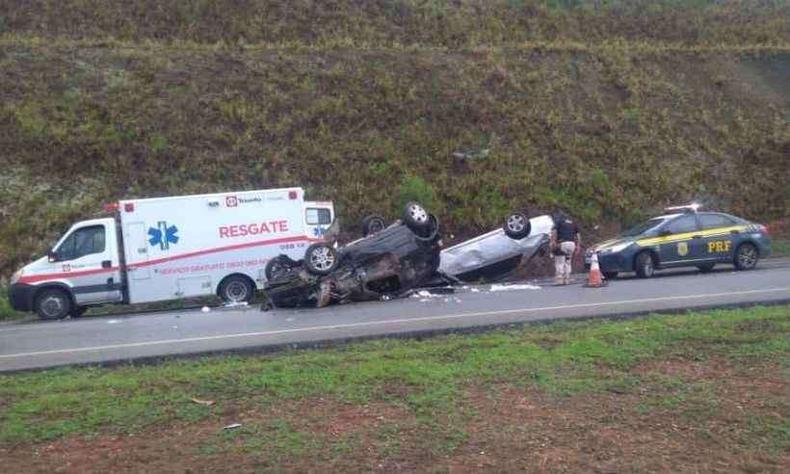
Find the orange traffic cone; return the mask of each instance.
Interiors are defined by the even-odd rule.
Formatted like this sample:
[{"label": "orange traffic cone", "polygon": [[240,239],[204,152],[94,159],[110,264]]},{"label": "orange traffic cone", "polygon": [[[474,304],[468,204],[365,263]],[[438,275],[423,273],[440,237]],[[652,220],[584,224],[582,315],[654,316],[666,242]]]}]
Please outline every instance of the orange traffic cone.
[{"label": "orange traffic cone", "polygon": [[587,287],[595,288],[599,288],[604,286],[602,275],[598,262],[597,253],[593,253],[591,258],[591,262],[589,275],[588,280]]}]

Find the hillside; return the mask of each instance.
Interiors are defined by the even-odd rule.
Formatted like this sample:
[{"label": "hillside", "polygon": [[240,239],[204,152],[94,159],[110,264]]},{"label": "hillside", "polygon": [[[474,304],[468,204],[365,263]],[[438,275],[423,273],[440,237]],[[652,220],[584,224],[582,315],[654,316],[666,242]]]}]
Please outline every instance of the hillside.
[{"label": "hillside", "polygon": [[470,233],[495,223],[512,207],[547,209],[559,204],[589,225],[634,220],[653,207],[694,198],[761,221],[786,216],[790,207],[790,6],[784,1],[461,1],[423,0],[337,2],[226,0],[209,1],[0,1],[0,274],[6,274],[34,252],[39,252],[74,219],[95,214],[104,202],[120,198],[303,184],[314,197],[332,198],[347,225],[370,210],[394,214],[397,203],[408,195],[427,200],[451,233]]}]

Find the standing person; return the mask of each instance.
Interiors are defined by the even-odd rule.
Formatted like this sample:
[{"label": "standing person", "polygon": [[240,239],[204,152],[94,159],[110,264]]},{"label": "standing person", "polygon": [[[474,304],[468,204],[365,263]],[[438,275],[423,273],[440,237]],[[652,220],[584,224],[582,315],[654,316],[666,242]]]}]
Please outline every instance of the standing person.
[{"label": "standing person", "polygon": [[552,252],[555,257],[555,283],[559,285],[565,285],[569,284],[572,270],[572,260],[575,253],[581,249],[580,234],[578,226],[559,211],[555,211],[552,215],[554,221],[554,225],[551,235],[551,246]]}]

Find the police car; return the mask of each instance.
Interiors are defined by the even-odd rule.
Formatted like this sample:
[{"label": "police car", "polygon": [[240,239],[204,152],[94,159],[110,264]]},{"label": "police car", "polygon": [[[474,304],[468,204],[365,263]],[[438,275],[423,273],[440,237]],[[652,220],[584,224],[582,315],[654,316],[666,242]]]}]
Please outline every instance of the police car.
[{"label": "police car", "polygon": [[700,212],[699,205],[694,205],[665,208],[668,214],[652,218],[628,230],[615,239],[595,245],[585,253],[585,263],[588,269],[593,253],[597,253],[601,270],[605,278],[614,278],[621,272],[635,272],[640,278],[650,278],[658,269],[693,266],[704,272],[709,272],[718,264],[733,264],[737,270],[747,270],[755,267],[759,259],[768,256],[771,250],[769,237],[765,226],[721,212]]}]

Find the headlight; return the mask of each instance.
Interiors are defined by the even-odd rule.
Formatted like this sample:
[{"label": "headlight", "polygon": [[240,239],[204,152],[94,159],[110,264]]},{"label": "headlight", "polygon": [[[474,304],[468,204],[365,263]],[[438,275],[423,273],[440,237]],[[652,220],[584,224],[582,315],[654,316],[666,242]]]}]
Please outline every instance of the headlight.
[{"label": "headlight", "polygon": [[606,254],[619,252],[625,249],[630,246],[633,242],[623,242],[625,243],[620,243],[610,247],[601,251],[602,254]]},{"label": "headlight", "polygon": [[11,276],[10,283],[13,284],[17,283],[23,274],[25,269],[21,269],[17,271]]}]

